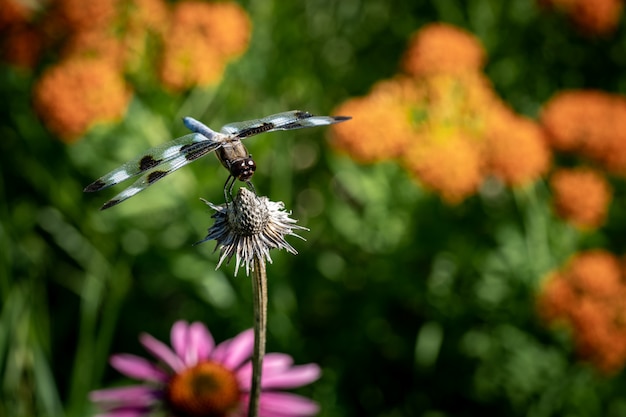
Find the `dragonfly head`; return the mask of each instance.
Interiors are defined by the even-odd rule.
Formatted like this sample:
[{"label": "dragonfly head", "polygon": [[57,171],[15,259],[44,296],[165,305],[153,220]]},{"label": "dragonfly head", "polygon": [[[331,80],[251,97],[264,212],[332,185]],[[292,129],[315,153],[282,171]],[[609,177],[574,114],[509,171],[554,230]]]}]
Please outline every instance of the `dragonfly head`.
[{"label": "dragonfly head", "polygon": [[232,163],[229,168],[232,176],[235,177],[241,181],[247,181],[253,176],[256,169],[256,165],[252,158],[253,157],[246,157],[238,160]]}]

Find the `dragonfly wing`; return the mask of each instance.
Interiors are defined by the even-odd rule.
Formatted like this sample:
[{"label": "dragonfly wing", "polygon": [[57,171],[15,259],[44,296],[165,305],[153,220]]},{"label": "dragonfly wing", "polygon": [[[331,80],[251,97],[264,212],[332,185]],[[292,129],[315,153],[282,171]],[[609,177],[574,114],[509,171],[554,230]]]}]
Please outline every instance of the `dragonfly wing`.
[{"label": "dragonfly wing", "polygon": [[195,149],[191,152],[182,153],[166,162],[152,168],[144,171],[142,175],[130,186],[111,199],[102,206],[100,210],[104,210],[114,206],[134,196],[159,180],[188,164],[217,149],[221,144],[218,142],[209,142],[205,141],[196,144]]},{"label": "dragonfly wing", "polygon": [[271,115],[260,119],[232,123],[222,126],[221,133],[229,134],[241,139],[253,136],[261,133],[279,130],[289,130],[328,125],[351,119],[351,117],[345,116],[315,116],[307,112],[296,110]]},{"label": "dragonfly wing", "polygon": [[194,133],[183,136],[158,147],[153,148],[96,180],[85,188],[83,192],[93,192],[101,190],[146,172],[154,168],[180,157],[196,159],[194,154],[199,152],[203,155],[215,149],[220,144],[200,134]]}]

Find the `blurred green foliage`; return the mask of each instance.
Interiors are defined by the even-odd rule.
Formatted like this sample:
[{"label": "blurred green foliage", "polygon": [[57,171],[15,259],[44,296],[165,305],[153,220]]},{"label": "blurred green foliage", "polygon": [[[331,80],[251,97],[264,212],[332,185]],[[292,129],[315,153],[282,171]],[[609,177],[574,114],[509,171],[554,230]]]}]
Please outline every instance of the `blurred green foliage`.
[{"label": "blurred green foliage", "polygon": [[[566,88],[597,88],[625,94],[626,36],[623,23],[609,38],[586,38],[577,34],[563,17],[541,12],[533,0],[444,0],[428,2],[369,0],[286,2],[253,0],[241,2],[254,24],[249,52],[229,66],[220,86],[175,96],[151,91],[137,92],[125,119],[117,126],[97,127],[75,145],[64,145],[46,132],[31,108],[30,88],[38,74],[26,74],[7,67],[0,69],[0,260],[0,416],[85,416],[92,412],[86,394],[92,389],[124,382],[106,363],[111,352],[143,353],[136,336],[146,331],[165,341],[172,323],[179,319],[204,321],[219,341],[252,326],[251,284],[243,273],[233,278],[233,265],[214,271],[218,257],[210,244],[193,247],[213,221],[199,197],[221,203],[225,170],[209,158],[186,168],[118,207],[101,213],[98,208],[113,193],[82,194],[83,186],[145,149],[185,133],[180,118],[190,114],[213,127],[296,108],[327,115],[340,101],[366,93],[374,82],[394,75],[410,34],[428,22],[445,21],[467,29],[482,39],[489,56],[486,71],[501,96],[517,111],[533,117],[552,94]],[[588,234],[579,232],[553,217],[545,184],[478,195],[455,207],[420,189],[397,165],[360,166],[332,151],[324,140],[325,128],[260,136],[248,144],[259,166],[254,183],[260,194],[284,201],[300,224],[310,228],[306,242],[294,241],[298,256],[275,252],[269,270],[268,350],[293,354],[297,363],[318,362],[324,369],[323,379],[299,391],[319,401],[324,417],[355,416],[621,416],[626,415],[626,380],[622,374],[604,378],[576,358],[568,335],[547,330],[535,315],[535,295],[542,276],[581,248],[604,247],[619,253],[624,250],[623,184],[616,184],[610,226]]]}]

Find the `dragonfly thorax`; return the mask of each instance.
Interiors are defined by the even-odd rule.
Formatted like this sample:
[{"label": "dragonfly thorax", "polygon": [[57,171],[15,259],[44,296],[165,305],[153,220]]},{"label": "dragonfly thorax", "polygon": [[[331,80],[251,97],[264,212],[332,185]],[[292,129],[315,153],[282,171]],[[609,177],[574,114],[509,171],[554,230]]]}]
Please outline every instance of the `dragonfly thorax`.
[{"label": "dragonfly thorax", "polygon": [[231,140],[216,150],[216,155],[218,159],[222,164],[230,173],[231,176],[240,180],[241,181],[247,181],[252,177],[256,169],[256,165],[246,147],[238,140]]},{"label": "dragonfly thorax", "polygon": [[229,161],[229,170],[231,175],[241,181],[247,181],[253,176],[256,169],[256,165],[252,157],[245,157],[247,158],[240,159],[233,161]]}]

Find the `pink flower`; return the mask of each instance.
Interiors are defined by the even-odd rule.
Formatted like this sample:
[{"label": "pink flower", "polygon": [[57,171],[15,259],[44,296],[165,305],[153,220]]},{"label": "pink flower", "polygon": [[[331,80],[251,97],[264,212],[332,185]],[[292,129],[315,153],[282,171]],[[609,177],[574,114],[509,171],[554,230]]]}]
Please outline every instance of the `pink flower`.
[{"label": "pink flower", "polygon": [[[172,417],[242,417],[247,415],[252,370],[251,357],[254,340],[252,329],[246,330],[235,337],[216,346],[212,335],[202,323],[177,321],[171,329],[171,348],[164,343],[145,333],[140,336],[140,343],[157,359],[158,364],[131,354],[118,354],[111,357],[110,362],[118,371],[134,379],[142,380],[143,384],[92,391],[89,398],[104,411],[98,417],[141,417],[157,412]],[[259,407],[259,417],[301,417],[315,415],[320,409],[315,402],[298,395],[283,392],[279,390],[299,387],[317,380],[321,372],[317,364],[293,366],[293,360],[289,355],[278,353],[268,353],[264,359]]]}]

